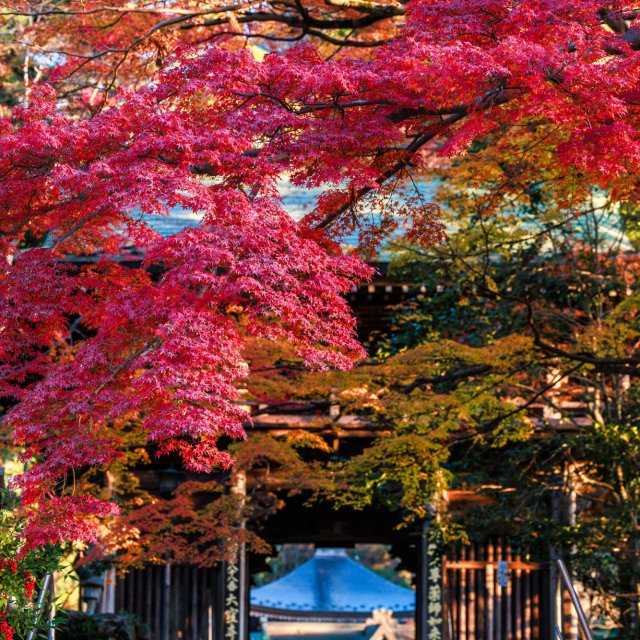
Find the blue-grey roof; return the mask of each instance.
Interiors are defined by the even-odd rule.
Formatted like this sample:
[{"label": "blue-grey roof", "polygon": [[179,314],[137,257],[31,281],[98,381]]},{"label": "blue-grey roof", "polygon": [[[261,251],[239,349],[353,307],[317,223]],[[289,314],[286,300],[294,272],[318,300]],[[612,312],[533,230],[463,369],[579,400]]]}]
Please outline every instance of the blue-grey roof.
[{"label": "blue-grey roof", "polygon": [[333,614],[343,616],[368,617],[373,609],[384,608],[393,610],[394,614],[411,614],[415,608],[415,596],[413,590],[390,582],[350,558],[344,549],[318,549],[312,558],[283,577],[267,585],[251,590],[251,606],[253,610],[268,613],[288,612],[310,617],[329,617]]},{"label": "blue-grey roof", "polygon": [[[142,219],[163,237],[168,237],[186,228],[193,228],[199,226],[201,219],[201,213],[196,212],[179,207],[173,207],[168,215],[142,215]],[[295,220],[299,220],[313,209],[317,196],[322,193],[322,188],[308,189],[296,187],[287,182],[283,182],[280,186],[280,192],[286,210]]]},{"label": "blue-grey roof", "polygon": [[[169,237],[186,228],[193,228],[199,226],[201,219],[201,213],[196,212],[179,207],[173,207],[168,215],[151,215],[141,214],[141,218],[153,229],[164,237]],[[310,188],[297,187],[284,179],[279,185],[279,190],[285,210],[296,220],[300,220],[306,214],[313,210],[317,203],[317,197],[323,193],[322,187]],[[429,183],[419,182],[418,186],[422,194],[427,200],[431,199],[433,192],[433,184]],[[342,243],[348,247],[355,247],[358,243],[357,230],[342,238]],[[378,259],[389,260],[389,254],[383,247],[378,253]],[[376,219],[376,214],[372,212],[372,220]],[[394,235],[401,235],[401,229]]]},{"label": "blue-grey roof", "polygon": [[201,222],[202,214],[191,210],[180,207],[173,207],[168,215],[143,215],[142,217],[147,224],[163,237],[168,237],[177,233],[186,228],[194,228],[199,226]]}]

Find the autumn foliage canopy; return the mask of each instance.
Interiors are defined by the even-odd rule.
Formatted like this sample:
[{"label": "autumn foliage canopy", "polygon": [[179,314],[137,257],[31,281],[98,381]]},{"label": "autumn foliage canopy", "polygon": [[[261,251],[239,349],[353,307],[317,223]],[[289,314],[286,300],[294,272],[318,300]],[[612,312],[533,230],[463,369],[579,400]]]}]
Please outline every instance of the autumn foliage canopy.
[{"label": "autumn foliage canopy", "polygon": [[[78,469],[107,465],[125,454],[110,424],[134,422],[161,453],[178,452],[187,468],[201,472],[232,461],[216,447],[221,435],[242,439],[247,416],[237,407],[237,385],[248,372],[245,349],[248,337],[288,341],[310,367],[348,367],[363,356],[343,294],[372,273],[360,257],[401,227],[414,241],[435,242],[442,233],[433,205],[417,202],[394,217],[380,204],[391,192],[454,155],[473,152],[474,145],[491,144],[506,170],[501,193],[522,187],[525,156],[550,176],[549,188],[566,209],[579,209],[595,187],[619,201],[637,200],[640,184],[640,32],[626,3],[585,0],[411,0],[405,4],[363,2],[202,4],[182,1],[135,10],[129,3],[67,2],[36,12],[29,3],[5,0],[0,13],[18,42],[28,41],[39,69],[21,98],[0,121],[0,285],[0,395],[8,400],[7,421],[30,466],[19,480],[25,503],[40,505],[27,531],[31,544],[70,538],[92,539],[96,531],[87,516],[113,513],[110,501],[60,491]],[[323,188],[314,210],[295,221],[284,210],[278,188],[284,176],[296,186]],[[147,223],[177,206],[201,213],[203,225],[163,239]],[[360,234],[362,252],[344,252],[339,240],[355,231]],[[265,42],[271,50],[262,58],[245,43]]]}]

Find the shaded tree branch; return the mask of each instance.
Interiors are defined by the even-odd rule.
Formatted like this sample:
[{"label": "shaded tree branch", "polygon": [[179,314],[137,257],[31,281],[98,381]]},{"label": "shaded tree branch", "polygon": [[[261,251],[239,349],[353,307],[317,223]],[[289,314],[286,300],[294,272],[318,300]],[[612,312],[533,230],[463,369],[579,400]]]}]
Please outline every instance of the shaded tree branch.
[{"label": "shaded tree branch", "polygon": [[493,369],[493,365],[483,364],[462,368],[454,369],[444,374],[436,376],[422,376],[417,378],[409,384],[395,386],[394,389],[406,394],[410,393],[417,388],[425,386],[429,384],[439,384],[451,382],[457,382],[462,380],[489,372]]}]

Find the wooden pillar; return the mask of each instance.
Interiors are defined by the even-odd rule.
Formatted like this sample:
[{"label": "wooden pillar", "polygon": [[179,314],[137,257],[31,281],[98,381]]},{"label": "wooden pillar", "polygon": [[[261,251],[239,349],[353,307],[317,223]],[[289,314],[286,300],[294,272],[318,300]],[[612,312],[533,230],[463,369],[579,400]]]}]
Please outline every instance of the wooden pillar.
[{"label": "wooden pillar", "polygon": [[420,537],[416,585],[416,640],[442,640],[444,621],[442,581],[442,560],[439,546],[430,527],[431,519],[424,520]]},{"label": "wooden pillar", "polygon": [[198,569],[192,566],[189,571],[190,586],[189,584],[191,606],[190,617],[190,636],[192,640],[197,640],[200,638],[199,613],[201,598],[198,587]]},{"label": "wooden pillar", "polygon": [[459,616],[458,620],[459,638],[461,640],[468,640],[468,612],[468,596],[467,573],[467,569],[464,568],[464,563],[468,558],[467,549],[466,545],[463,544],[460,549],[460,559],[463,565],[458,571],[460,589],[459,602]]},{"label": "wooden pillar", "polygon": [[[468,637],[472,640],[476,640],[478,631],[476,612],[477,604],[476,600],[477,594],[476,569],[471,568],[468,573],[468,611],[467,615],[468,631]],[[475,544],[472,543],[468,549],[468,558],[472,563],[476,561]]]},{"label": "wooden pillar", "polygon": [[172,564],[167,562],[163,567],[162,586],[162,603],[161,626],[161,640],[170,640],[171,636],[171,588]]},{"label": "wooden pillar", "polygon": [[[249,571],[246,544],[241,541],[236,543],[230,551],[231,558],[224,565],[224,591],[223,640],[249,640]],[[231,492],[242,497],[246,496],[246,475],[242,470],[233,474]]]},{"label": "wooden pillar", "polygon": [[501,538],[496,541],[495,549],[496,571],[495,594],[495,610],[494,614],[496,623],[496,640],[503,640],[508,637],[508,630],[505,630],[503,635],[504,601],[504,588],[498,581],[499,563],[504,560],[503,549],[503,541]]},{"label": "wooden pillar", "polygon": [[492,640],[496,639],[494,635],[496,603],[495,591],[494,548],[494,542],[490,539],[486,544],[486,566],[485,570],[486,592],[486,640]]},{"label": "wooden pillar", "polygon": [[511,640],[513,637],[513,613],[512,609],[513,605],[513,582],[511,570],[511,548],[510,544],[507,540],[505,544],[503,557],[507,563],[506,578],[506,585],[503,589],[503,593],[506,613],[505,628],[505,636]]}]

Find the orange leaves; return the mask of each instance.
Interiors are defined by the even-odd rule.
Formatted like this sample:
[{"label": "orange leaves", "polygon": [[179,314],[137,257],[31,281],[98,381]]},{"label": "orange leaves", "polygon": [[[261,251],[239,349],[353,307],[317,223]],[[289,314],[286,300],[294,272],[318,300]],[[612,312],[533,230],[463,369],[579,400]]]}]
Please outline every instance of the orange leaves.
[{"label": "orange leaves", "polygon": [[148,562],[175,562],[205,567],[212,566],[228,557],[230,549],[223,541],[232,539],[240,543],[247,543],[253,551],[266,551],[265,544],[257,536],[241,526],[242,501],[240,496],[223,493],[222,486],[216,482],[205,482],[189,481],[180,485],[173,497],[168,499],[154,498],[147,504],[117,519],[113,525],[106,541],[107,545],[120,552],[118,561],[121,566],[133,566]]}]

